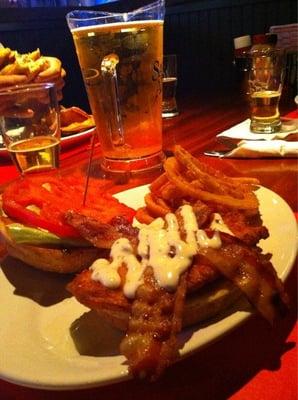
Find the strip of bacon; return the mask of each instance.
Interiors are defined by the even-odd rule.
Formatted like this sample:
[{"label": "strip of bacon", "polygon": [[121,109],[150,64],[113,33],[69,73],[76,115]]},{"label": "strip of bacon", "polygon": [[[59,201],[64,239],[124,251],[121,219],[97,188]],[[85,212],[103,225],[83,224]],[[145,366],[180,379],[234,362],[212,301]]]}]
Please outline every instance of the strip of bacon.
[{"label": "strip of bacon", "polygon": [[153,381],[157,379],[162,373],[178,356],[177,334],[181,331],[183,307],[186,289],[186,273],[180,278],[180,282],[176,291],[171,293],[159,287],[154,277],[152,267],[147,267],[144,273],[144,282],[138,289],[134,300],[132,306],[127,333],[120,345],[120,351],[128,360],[129,368],[133,375],[143,378],[145,377]]},{"label": "strip of bacon", "polygon": [[110,224],[102,223],[90,217],[81,214],[75,211],[71,210],[65,214],[65,219],[67,223],[77,229],[81,236],[92,243],[96,247],[106,249],[110,249],[116,240],[122,237],[127,237],[130,241],[135,242],[137,238],[138,229],[132,227],[132,226],[124,217],[114,217]]},{"label": "strip of bacon", "polygon": [[219,270],[221,274],[234,283],[261,314],[267,320],[272,324],[279,313],[282,317],[288,308],[289,300],[282,283],[277,274],[270,261],[271,255],[262,255],[257,248],[248,247],[241,243],[231,242],[228,235],[221,234],[222,239],[226,238],[226,242],[222,248],[218,250],[210,248],[200,248],[198,253],[205,257],[213,266]]},{"label": "strip of bacon", "polygon": [[238,238],[245,243],[252,246],[256,245],[261,239],[265,239],[269,237],[269,233],[266,227],[263,225],[260,214],[258,210],[232,210],[225,207],[216,206],[217,210],[222,217],[225,223],[237,238]]},{"label": "strip of bacon", "polygon": [[[144,276],[144,282],[138,289],[134,300],[132,306],[127,333],[120,346],[121,353],[125,355],[128,361],[130,371],[135,375],[141,377],[145,377],[152,381],[156,380],[170,364],[171,365],[178,356],[178,345],[177,334],[181,331],[182,325],[182,319],[187,286],[187,278],[188,270],[183,273],[180,277],[178,285],[175,291],[170,292],[159,286],[154,276],[152,268],[149,266],[145,269]],[[181,237],[185,239],[185,232],[182,218],[177,210],[176,215],[178,222]]]}]

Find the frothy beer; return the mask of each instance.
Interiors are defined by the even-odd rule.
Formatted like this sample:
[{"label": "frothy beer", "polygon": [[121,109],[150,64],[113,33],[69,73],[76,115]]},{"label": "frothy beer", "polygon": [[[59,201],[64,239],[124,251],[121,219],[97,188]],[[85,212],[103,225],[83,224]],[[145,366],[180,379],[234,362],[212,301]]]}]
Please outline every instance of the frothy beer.
[{"label": "frothy beer", "polygon": [[163,103],[162,101],[163,112],[165,112],[169,111],[169,112],[177,110],[176,97],[175,98],[176,93],[177,79],[176,77],[167,77],[163,78]]},{"label": "frothy beer", "polygon": [[253,118],[262,122],[267,122],[269,123],[274,121],[280,116],[278,108],[279,101],[280,97],[280,93],[277,91],[273,91],[265,90],[263,91],[256,92],[251,95],[251,100],[252,116]]},{"label": "frothy beer", "polygon": [[162,59],[163,21],[154,20],[152,21],[137,21],[84,27],[73,29],[72,33],[92,112],[100,139],[104,156],[111,159],[128,159],[145,157],[161,151],[162,143],[161,109],[162,95]]}]

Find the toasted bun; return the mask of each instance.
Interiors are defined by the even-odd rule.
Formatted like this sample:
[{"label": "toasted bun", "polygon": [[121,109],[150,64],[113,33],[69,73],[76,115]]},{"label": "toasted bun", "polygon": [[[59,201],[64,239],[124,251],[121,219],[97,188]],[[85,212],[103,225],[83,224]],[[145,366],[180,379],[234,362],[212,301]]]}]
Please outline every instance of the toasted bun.
[{"label": "toasted bun", "polygon": [[3,220],[0,220],[0,233],[6,243],[7,253],[11,256],[22,261],[27,264],[41,270],[62,273],[71,273],[78,272],[88,267],[98,258],[102,256],[102,250],[93,247],[69,248],[54,248],[23,244],[19,244],[13,241],[8,234]]},{"label": "toasted bun", "polygon": [[[227,280],[223,278],[205,286],[205,287],[186,297],[183,314],[183,327],[187,327],[209,319],[215,316],[229,307],[239,299],[241,295],[240,290]],[[128,322],[130,314],[129,310],[111,308],[107,307],[108,308],[99,307],[96,311],[102,319],[114,327],[121,330],[126,331],[128,327]]]},{"label": "toasted bun", "polygon": [[183,326],[185,327],[212,318],[229,307],[239,299],[242,293],[235,285],[223,278],[213,283],[206,286],[198,291],[198,292],[186,297],[185,309],[183,316]]},{"label": "toasted bun", "polygon": [[75,248],[67,249],[49,248],[37,246],[33,246],[13,243],[14,242],[7,242],[7,253],[11,256],[22,261],[27,264],[41,270],[62,273],[71,273],[78,272],[90,266],[96,259],[100,257],[100,250],[95,248]]}]

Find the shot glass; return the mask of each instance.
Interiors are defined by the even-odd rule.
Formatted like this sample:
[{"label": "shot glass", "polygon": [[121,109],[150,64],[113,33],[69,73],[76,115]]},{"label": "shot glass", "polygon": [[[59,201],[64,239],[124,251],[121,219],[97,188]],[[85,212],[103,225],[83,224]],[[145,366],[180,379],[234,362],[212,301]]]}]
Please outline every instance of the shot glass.
[{"label": "shot glass", "polygon": [[55,85],[50,83],[41,83],[16,86],[0,90],[0,131],[5,145],[17,169],[23,174],[40,172],[44,172],[58,167],[59,163],[60,137],[61,137],[60,128],[59,108],[56,95]]},{"label": "shot glass", "polygon": [[177,77],[177,57],[174,53],[170,55],[164,55],[163,60],[163,86],[162,109],[162,117],[165,118],[173,117],[178,115],[178,111],[176,99]]},{"label": "shot glass", "polygon": [[274,133],[279,131],[281,127],[281,123],[279,109],[279,103],[282,92],[285,60],[283,51],[278,49],[273,49],[269,51],[262,51],[254,52],[252,56],[248,82],[251,118],[250,130],[255,133]]}]

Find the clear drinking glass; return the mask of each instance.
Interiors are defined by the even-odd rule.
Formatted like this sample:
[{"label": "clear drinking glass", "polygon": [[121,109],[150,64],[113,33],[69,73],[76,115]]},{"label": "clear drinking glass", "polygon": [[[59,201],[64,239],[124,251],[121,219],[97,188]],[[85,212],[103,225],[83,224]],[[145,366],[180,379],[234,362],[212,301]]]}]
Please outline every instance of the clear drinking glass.
[{"label": "clear drinking glass", "polygon": [[273,49],[265,51],[255,51],[252,56],[248,82],[251,114],[251,123],[250,128],[252,132],[259,133],[271,133],[278,132],[281,127],[281,123],[279,109],[279,101],[281,96],[283,83],[285,62],[284,51],[277,49]]},{"label": "clear drinking glass", "polygon": [[158,166],[162,163],[164,156],[162,149],[162,124],[161,117],[162,95],[163,22],[165,9],[163,0],[160,0],[129,13],[111,13],[105,12],[76,10],[67,14],[67,22],[72,34],[90,105],[95,121],[103,152],[102,168],[111,171],[137,171]]},{"label": "clear drinking glass", "polygon": [[162,117],[166,118],[173,117],[179,114],[178,111],[176,99],[177,77],[177,57],[175,53],[170,55],[164,55],[163,60],[163,86],[162,109]]},{"label": "clear drinking glass", "polygon": [[60,127],[59,108],[56,93],[55,85],[50,83],[41,83],[16,86],[0,90],[0,131],[5,145],[15,165],[21,173],[43,172],[59,167],[59,162],[60,138],[61,136]]}]

